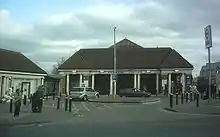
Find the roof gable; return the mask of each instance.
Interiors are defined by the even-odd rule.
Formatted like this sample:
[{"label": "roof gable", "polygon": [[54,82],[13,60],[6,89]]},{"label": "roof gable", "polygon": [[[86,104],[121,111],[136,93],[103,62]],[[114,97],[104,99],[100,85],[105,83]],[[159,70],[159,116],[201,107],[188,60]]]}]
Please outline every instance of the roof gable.
[{"label": "roof gable", "polygon": [[33,73],[46,74],[46,72],[34,63],[29,59],[19,52],[16,52],[3,49],[0,49],[0,70],[5,71],[9,71],[22,72]]},{"label": "roof gable", "polygon": [[[129,40],[126,38],[120,41],[115,44],[116,48],[119,48],[121,49],[124,48],[122,49],[127,48],[143,48],[143,47],[135,43],[130,40]],[[114,48],[114,45],[113,45],[108,48]]]},{"label": "roof gable", "polygon": [[193,68],[193,65],[191,64],[184,58],[175,50],[173,49],[163,62],[161,63],[160,68]]}]

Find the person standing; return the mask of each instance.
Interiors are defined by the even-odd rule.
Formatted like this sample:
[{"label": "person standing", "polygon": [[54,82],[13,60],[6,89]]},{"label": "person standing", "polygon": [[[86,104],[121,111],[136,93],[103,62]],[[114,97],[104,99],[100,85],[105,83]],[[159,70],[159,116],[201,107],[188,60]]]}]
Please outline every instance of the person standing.
[{"label": "person standing", "polygon": [[19,116],[21,104],[21,100],[22,100],[20,91],[18,90],[20,89],[17,89],[14,96],[14,104],[15,106],[14,117]]}]

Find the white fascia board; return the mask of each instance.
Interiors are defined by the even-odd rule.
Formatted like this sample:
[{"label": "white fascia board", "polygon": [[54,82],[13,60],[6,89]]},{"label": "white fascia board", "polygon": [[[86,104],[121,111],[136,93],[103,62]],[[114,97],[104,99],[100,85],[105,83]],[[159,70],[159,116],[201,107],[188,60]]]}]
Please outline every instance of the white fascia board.
[{"label": "white fascia board", "polygon": [[[90,69],[92,70],[88,69],[77,69],[75,70],[59,70],[59,74],[63,75],[68,74],[111,74],[113,73],[113,69]],[[120,74],[135,74],[137,73],[142,74],[142,73],[144,74],[149,73],[147,74],[154,73],[158,73],[161,71],[157,69],[132,69],[134,70],[130,69],[117,69],[117,73]]]},{"label": "white fascia board", "polygon": [[[172,69],[161,69],[161,73],[164,74],[172,73],[173,74],[185,73],[186,74],[192,74],[193,69],[189,68],[174,68]],[[177,71],[176,72],[176,70],[177,70]]]},{"label": "white fascia board", "polygon": [[22,72],[8,71],[1,71],[0,69],[0,75],[23,75],[28,76],[26,75],[33,76],[47,76],[47,74],[33,73]]}]

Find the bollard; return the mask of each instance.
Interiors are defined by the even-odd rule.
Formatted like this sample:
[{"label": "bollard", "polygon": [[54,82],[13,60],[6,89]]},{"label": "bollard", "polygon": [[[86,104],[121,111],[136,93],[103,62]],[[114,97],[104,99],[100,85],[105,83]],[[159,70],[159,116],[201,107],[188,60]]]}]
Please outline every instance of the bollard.
[{"label": "bollard", "polygon": [[181,93],[181,104],[183,104],[184,100],[184,95],[185,94]]},{"label": "bollard", "polygon": [[188,93],[186,93],[186,103],[188,103]]},{"label": "bollard", "polygon": [[32,93],[30,96],[30,103],[32,103]]},{"label": "bollard", "polygon": [[57,104],[57,110],[59,110],[60,106],[60,97],[58,97]]},{"label": "bollard", "polygon": [[55,100],[55,94],[53,92],[53,100]]},{"label": "bollard", "polygon": [[68,98],[66,96],[65,101],[65,111],[67,111],[68,105]]},{"label": "bollard", "polygon": [[176,93],[176,105],[178,105],[178,93]]},{"label": "bollard", "polygon": [[27,99],[27,95],[24,95],[24,97],[23,104],[26,105]]},{"label": "bollard", "polygon": [[196,106],[199,107],[199,94],[197,94],[196,100],[197,98],[196,102]]},{"label": "bollard", "polygon": [[170,108],[173,108],[173,94],[170,94]]},{"label": "bollard", "polygon": [[72,99],[70,97],[69,102],[69,112],[71,112],[72,106]]},{"label": "bollard", "polygon": [[192,92],[190,92],[190,101],[191,103],[193,99],[192,96]]},{"label": "bollard", "polygon": [[11,98],[10,101],[9,112],[12,113],[13,101]]}]

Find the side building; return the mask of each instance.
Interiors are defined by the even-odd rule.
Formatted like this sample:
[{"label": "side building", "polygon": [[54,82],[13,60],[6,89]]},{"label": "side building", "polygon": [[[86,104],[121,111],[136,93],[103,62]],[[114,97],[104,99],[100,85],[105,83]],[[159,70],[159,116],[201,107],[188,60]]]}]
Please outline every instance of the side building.
[{"label": "side building", "polygon": [[[171,85],[177,83],[178,81],[182,83],[182,90],[186,91],[187,77],[191,76],[193,68],[193,65],[191,64],[185,59],[175,50],[171,48],[145,48],[127,39],[124,39],[116,43],[117,65],[117,91],[124,88],[138,88],[140,89],[147,88],[147,90],[154,94],[161,92],[162,89],[164,89],[165,85],[168,85],[168,91],[172,92]],[[74,54],[62,64],[59,68],[59,73],[64,77],[65,81],[65,85],[64,90],[69,94],[70,89],[75,86],[82,86],[83,84],[91,87],[99,91],[100,94],[107,95],[118,94],[113,90],[114,84],[113,79],[113,59],[114,57],[113,52],[114,46],[110,46],[109,48],[85,49],[81,49]]]},{"label": "side building", "polygon": [[22,54],[23,53],[8,50],[4,49],[0,49],[0,98],[4,96],[9,90],[9,88],[12,88],[14,92],[16,89],[20,89],[24,92],[22,93],[25,94],[29,96],[36,91],[38,86],[44,84],[44,78],[47,74],[46,72],[39,67],[29,59]]}]

